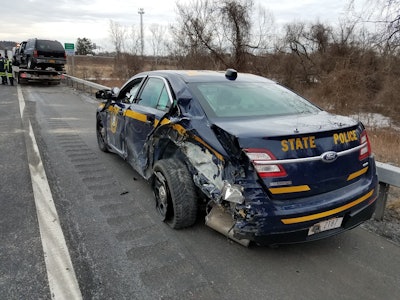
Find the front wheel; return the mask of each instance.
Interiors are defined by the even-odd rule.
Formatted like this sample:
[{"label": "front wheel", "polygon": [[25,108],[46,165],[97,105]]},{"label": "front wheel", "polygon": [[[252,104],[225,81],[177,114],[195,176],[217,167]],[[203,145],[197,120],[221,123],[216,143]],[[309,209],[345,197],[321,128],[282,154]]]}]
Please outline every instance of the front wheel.
[{"label": "front wheel", "polygon": [[154,166],[154,170],[153,191],[155,195],[156,203],[156,207],[163,221],[167,223],[171,228],[178,229],[192,226],[196,220],[198,206],[195,188],[192,178],[186,166],[180,161],[176,159],[165,159],[157,162]]},{"label": "front wheel", "polygon": [[106,128],[104,127],[102,119],[100,115],[97,115],[96,124],[96,133],[97,137],[98,145],[101,151],[105,152],[109,152],[108,147],[106,143]]}]

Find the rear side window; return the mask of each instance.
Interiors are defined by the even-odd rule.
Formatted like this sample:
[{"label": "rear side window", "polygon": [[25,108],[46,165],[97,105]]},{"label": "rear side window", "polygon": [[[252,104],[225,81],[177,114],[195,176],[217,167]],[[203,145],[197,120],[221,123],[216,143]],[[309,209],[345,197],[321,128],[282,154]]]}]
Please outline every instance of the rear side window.
[{"label": "rear side window", "polygon": [[37,43],[36,48],[39,50],[48,51],[46,50],[64,51],[64,49],[60,42],[56,41],[48,40],[37,40]]},{"label": "rear side window", "polygon": [[320,111],[320,109],[301,97],[289,90],[277,84],[269,83],[233,82],[215,82],[213,83],[191,83],[190,87],[193,92],[207,108],[204,109],[209,110],[210,108],[217,117],[233,117],[270,116],[312,113]]},{"label": "rear side window", "polygon": [[159,110],[165,110],[169,107],[171,102],[168,93],[167,88],[164,82],[161,78],[149,78],[140,95],[138,104],[149,107],[155,108]]}]

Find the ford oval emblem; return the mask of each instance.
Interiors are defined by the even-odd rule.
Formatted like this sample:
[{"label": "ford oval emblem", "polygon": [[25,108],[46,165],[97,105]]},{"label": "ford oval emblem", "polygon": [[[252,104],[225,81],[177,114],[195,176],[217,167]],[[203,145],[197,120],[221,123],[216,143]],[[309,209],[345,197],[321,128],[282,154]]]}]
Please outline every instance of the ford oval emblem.
[{"label": "ford oval emblem", "polygon": [[328,151],[328,152],[323,153],[321,156],[322,161],[326,163],[330,163],[335,161],[338,157],[338,154],[336,152],[332,151]]}]

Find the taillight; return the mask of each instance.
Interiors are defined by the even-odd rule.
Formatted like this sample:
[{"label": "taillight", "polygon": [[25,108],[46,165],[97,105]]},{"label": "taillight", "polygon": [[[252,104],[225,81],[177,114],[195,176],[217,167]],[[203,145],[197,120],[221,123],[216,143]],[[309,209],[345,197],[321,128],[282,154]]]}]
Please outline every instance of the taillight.
[{"label": "taillight", "polygon": [[245,149],[247,155],[253,164],[257,172],[261,178],[272,177],[283,177],[287,175],[286,171],[284,169],[281,165],[270,162],[276,160],[273,154],[269,151],[265,149],[257,149],[251,148],[249,149]]},{"label": "taillight", "polygon": [[38,57],[38,53],[37,50],[34,50],[33,55],[36,59]]},{"label": "taillight", "polygon": [[369,157],[371,153],[371,149],[370,144],[367,133],[365,130],[361,133],[360,138],[360,144],[364,146],[360,149],[359,158],[359,160],[363,160],[368,157]]}]

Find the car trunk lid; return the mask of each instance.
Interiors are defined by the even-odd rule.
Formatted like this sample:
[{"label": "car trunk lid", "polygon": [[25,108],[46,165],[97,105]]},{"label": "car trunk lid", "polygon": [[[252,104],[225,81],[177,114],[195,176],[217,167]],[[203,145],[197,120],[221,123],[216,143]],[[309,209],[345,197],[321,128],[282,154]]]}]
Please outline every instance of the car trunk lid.
[{"label": "car trunk lid", "polygon": [[215,125],[237,138],[238,143],[248,158],[250,169],[255,169],[273,199],[290,199],[323,193],[343,187],[362,177],[368,170],[369,145],[364,128],[361,123],[349,118],[329,114],[325,112],[296,116],[285,116],[255,119],[244,122],[236,120],[224,120],[215,122]]}]

